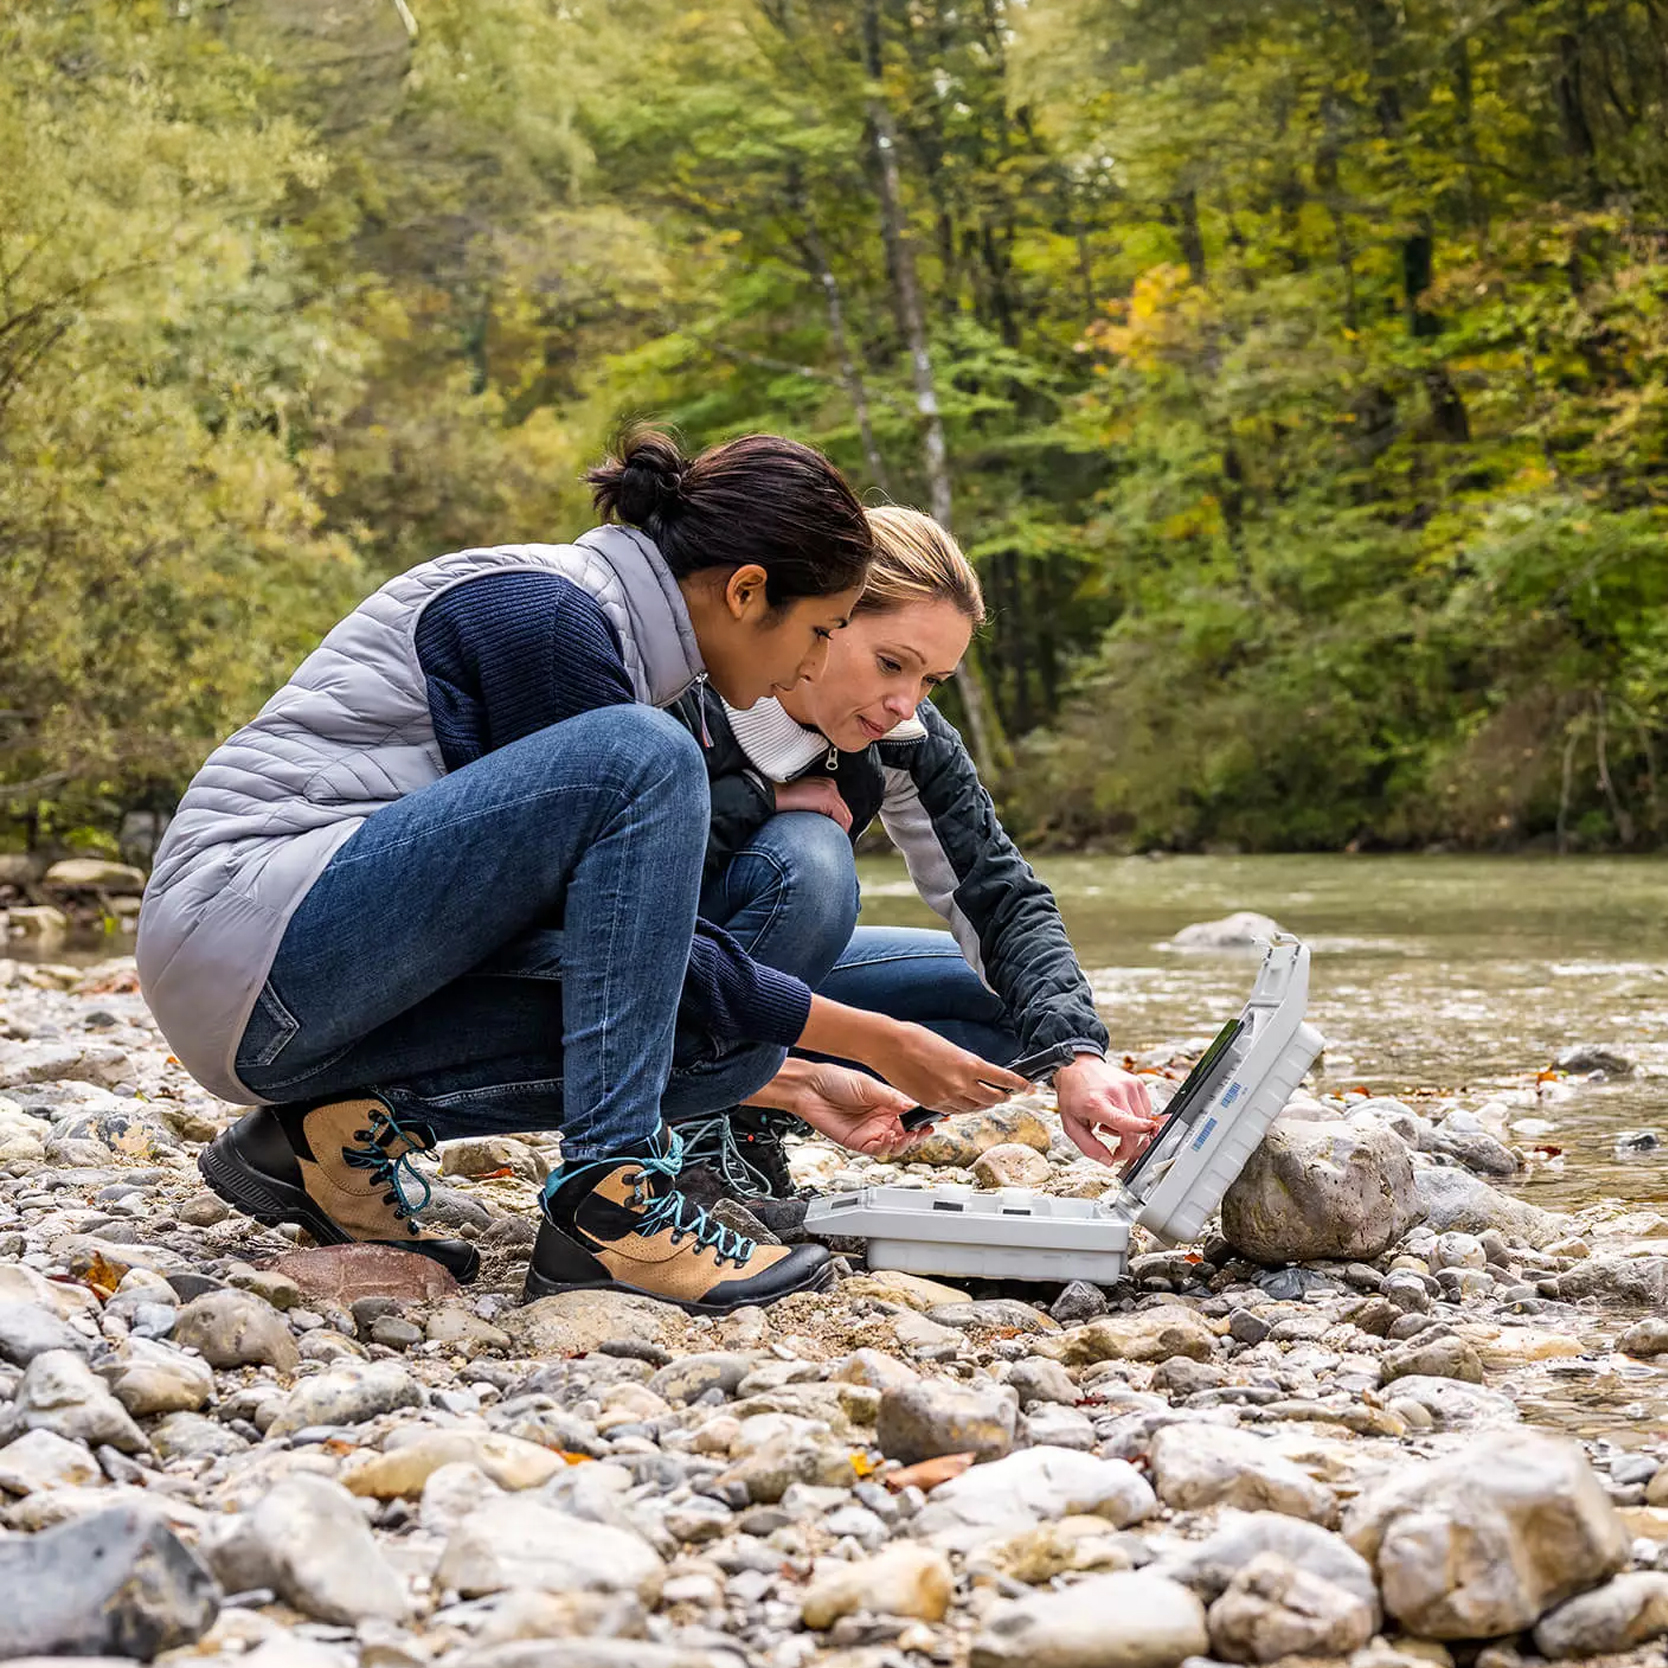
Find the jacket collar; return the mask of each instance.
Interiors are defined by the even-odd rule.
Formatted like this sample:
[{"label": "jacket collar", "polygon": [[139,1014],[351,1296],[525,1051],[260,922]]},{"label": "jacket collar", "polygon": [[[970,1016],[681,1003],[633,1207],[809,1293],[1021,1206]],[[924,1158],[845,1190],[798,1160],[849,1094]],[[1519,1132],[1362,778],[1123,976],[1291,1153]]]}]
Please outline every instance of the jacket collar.
[{"label": "jacket collar", "polygon": [[671,704],[705,674],[704,662],[680,588],[654,542],[637,529],[610,525],[597,528],[581,536],[575,543],[608,564],[618,580],[634,643],[643,665],[649,703],[659,707]]}]

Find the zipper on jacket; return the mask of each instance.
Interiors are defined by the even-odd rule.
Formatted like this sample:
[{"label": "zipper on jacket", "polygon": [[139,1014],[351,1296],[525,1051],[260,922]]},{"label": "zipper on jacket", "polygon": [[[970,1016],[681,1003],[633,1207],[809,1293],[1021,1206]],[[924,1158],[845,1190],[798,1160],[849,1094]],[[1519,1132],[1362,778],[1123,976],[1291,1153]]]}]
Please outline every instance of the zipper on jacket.
[{"label": "zipper on jacket", "polygon": [[714,744],[708,725],[705,701],[706,688],[708,683],[708,673],[704,670],[697,674],[695,680],[700,718],[700,738],[705,749],[710,750]]},{"label": "zipper on jacket", "polygon": [[824,768],[831,775],[836,772],[839,758],[839,752],[836,746],[831,743],[824,763]]}]

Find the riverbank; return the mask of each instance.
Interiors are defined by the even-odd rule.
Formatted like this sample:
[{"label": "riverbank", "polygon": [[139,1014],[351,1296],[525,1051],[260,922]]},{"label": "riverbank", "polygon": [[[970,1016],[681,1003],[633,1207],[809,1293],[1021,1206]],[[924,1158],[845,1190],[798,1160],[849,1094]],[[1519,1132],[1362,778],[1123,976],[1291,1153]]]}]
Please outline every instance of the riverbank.
[{"label": "riverbank", "polygon": [[[711,1322],[643,1301],[584,1295],[518,1305],[539,1176],[557,1155],[553,1141],[455,1143],[443,1153],[432,1217],[481,1246],[483,1278],[459,1293],[428,1265],[389,1254],[315,1250],[235,1217],[199,1184],[194,1154],[236,1112],[202,1094],[169,1058],[122,962],[92,970],[0,962],[0,1361],[0,1514],[21,1539],[0,1539],[0,1577],[27,1558],[29,1600],[0,1621],[0,1641],[38,1651],[47,1629],[108,1654],[173,1647],[180,1661],[490,1668],[722,1668],[743,1661],[766,1668],[996,1668],[1019,1659],[1053,1668],[1172,1667],[1195,1655],[1252,1663],[1294,1653],[1375,1668],[1472,1660],[1476,1638],[1506,1636],[1487,1661],[1624,1651],[1668,1624],[1668,1489],[1654,1311],[1668,1295],[1668,1219],[1611,1205],[1543,1214],[1520,1185],[1495,1191],[1467,1166],[1524,1162],[1535,1144],[1478,1099],[1400,1105],[1327,1088],[1294,1108],[1309,1139],[1370,1151],[1392,1205],[1350,1230],[1393,1237],[1373,1254],[1264,1268],[1215,1235],[1193,1251],[1144,1246],[1121,1287],[983,1289],[860,1270],[830,1292]],[[1108,1178],[1066,1145],[1038,1097],[973,1121],[892,1180],[1098,1189]],[[800,1178],[837,1188],[873,1179],[877,1167],[809,1139],[792,1152]],[[1578,1071],[1537,1083],[1533,1071],[1517,1087],[1566,1107],[1606,1088]],[[141,1565],[165,1571],[139,1609],[99,1588]],[[1145,1052],[1158,1092],[1181,1066],[1161,1044]]]}]

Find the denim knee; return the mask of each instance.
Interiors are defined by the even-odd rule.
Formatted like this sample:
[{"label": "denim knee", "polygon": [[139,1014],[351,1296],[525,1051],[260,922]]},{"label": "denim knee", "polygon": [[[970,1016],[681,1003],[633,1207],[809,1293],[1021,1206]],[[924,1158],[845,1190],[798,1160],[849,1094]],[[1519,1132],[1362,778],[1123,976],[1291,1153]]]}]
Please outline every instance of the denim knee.
[{"label": "denim knee", "polygon": [[702,749],[690,731],[669,714],[640,702],[590,709],[545,730],[553,745],[567,749],[589,746],[596,755],[598,786],[620,786],[632,796],[664,788],[695,815],[697,797],[703,821],[708,814],[708,781]]},{"label": "denim knee", "polygon": [[834,821],[818,813],[789,811],[771,818],[747,849],[764,857],[776,871],[807,969],[802,975],[814,983],[832,967],[849,941],[858,916],[859,898],[854,853],[849,838]]}]

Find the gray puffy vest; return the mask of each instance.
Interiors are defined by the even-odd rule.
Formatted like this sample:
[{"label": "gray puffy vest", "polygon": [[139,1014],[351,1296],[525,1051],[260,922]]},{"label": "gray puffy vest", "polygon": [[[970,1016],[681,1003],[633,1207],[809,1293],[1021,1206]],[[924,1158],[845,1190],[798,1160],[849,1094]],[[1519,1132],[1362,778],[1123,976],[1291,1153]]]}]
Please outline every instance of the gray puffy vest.
[{"label": "gray puffy vest", "polygon": [[605,526],[569,546],[523,545],[466,550],[420,565],[391,580],[337,624],[254,719],[215,750],[195,776],[159,849],[141,913],[136,951],[142,990],[171,1048],[192,1076],[219,1097],[248,1104],[259,1099],[235,1077],[236,1051],[294,909],[341,845],[377,810],[445,774],[415,646],[416,625],[426,604],[447,589],[490,571],[533,570],[560,574],[595,596],[618,633],[637,700],[663,707],[683,693],[704,668],[677,583],[651,540],[633,530]]}]

